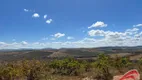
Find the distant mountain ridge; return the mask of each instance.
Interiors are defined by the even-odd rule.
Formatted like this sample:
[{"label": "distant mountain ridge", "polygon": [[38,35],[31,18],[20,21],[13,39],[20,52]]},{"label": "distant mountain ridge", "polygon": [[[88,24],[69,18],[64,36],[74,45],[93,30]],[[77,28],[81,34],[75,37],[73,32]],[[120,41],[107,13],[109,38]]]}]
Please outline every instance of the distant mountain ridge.
[{"label": "distant mountain ridge", "polygon": [[14,51],[27,50],[56,50],[69,49],[142,49],[142,46],[109,46],[105,47],[101,47],[87,48],[62,48],[58,49],[52,48],[44,48],[40,49],[28,48],[12,49],[0,49],[0,51]]},{"label": "distant mountain ridge", "polygon": [[94,57],[101,53],[108,54],[108,55],[111,54],[115,54],[113,55],[117,54],[124,55],[124,54],[129,55],[137,55],[142,54],[142,46],[130,47],[124,46],[120,47],[114,46],[116,47],[106,47],[90,48],[68,48],[54,49],[50,48],[38,49],[4,49],[0,50],[0,61],[3,60],[14,60],[29,59],[42,59],[40,60],[45,59],[56,58],[60,58],[69,56],[73,57],[88,58]]}]

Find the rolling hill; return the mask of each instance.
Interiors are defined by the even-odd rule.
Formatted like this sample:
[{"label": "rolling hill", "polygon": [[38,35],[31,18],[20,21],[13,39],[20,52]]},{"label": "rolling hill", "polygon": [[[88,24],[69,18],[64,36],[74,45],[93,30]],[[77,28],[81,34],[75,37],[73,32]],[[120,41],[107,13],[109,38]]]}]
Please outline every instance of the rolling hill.
[{"label": "rolling hill", "polygon": [[138,56],[140,59],[142,51],[142,47],[140,46],[137,47],[108,47],[92,48],[70,48],[54,49],[42,49],[38,50],[30,49],[12,50],[0,50],[0,60],[9,60],[9,61],[13,60],[30,59],[37,59],[41,60],[46,59],[56,58],[60,58],[69,56],[77,58],[88,58],[95,57],[100,53],[102,53],[110,55],[113,57],[117,55],[116,54],[121,57],[126,56],[131,56],[131,59],[136,59]]}]

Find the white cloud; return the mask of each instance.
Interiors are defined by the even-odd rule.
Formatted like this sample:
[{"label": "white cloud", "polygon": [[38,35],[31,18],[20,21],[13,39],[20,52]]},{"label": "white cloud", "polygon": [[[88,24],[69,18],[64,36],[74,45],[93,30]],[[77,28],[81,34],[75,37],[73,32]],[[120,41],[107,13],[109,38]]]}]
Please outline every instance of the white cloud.
[{"label": "white cloud", "polygon": [[35,10],[24,9],[25,12],[35,12]]},{"label": "white cloud", "polygon": [[91,30],[87,33],[91,36],[104,36],[105,34],[106,33],[102,30]]},{"label": "white cloud", "polygon": [[25,13],[26,12],[30,11],[28,9],[24,9]]},{"label": "white cloud", "polygon": [[30,45],[32,45],[27,43],[29,42],[23,41],[18,43],[16,42],[10,43],[0,42],[0,49],[14,49],[25,48],[29,48]]},{"label": "white cloud", "polygon": [[122,35],[120,36],[132,35],[137,34],[139,30],[138,28],[131,28],[133,29],[128,29],[124,32],[116,32],[110,31],[98,30],[99,29],[95,30],[92,30],[88,31],[88,35],[91,36],[106,36],[104,37],[108,36],[112,36],[116,35],[114,36]]},{"label": "white cloud", "polygon": [[105,32],[105,39],[111,41],[119,41],[123,40],[126,36],[125,33],[120,32],[116,32],[109,31]]},{"label": "white cloud", "polygon": [[134,35],[134,36],[138,38],[142,37],[142,32],[139,33]]},{"label": "white cloud", "polygon": [[140,30],[137,28],[133,28],[131,29],[127,29],[126,31],[130,32],[134,32]]},{"label": "white cloud", "polygon": [[[29,43],[25,41],[20,42],[18,43],[19,42],[8,43],[4,42],[0,42],[0,49],[11,49],[28,48],[39,48],[37,49],[42,48],[86,48],[97,47],[114,46],[141,46],[142,44],[142,31],[141,31],[137,28],[131,28],[133,29],[128,29],[123,32],[113,31],[108,31],[102,30],[96,29],[98,30],[92,30],[88,31],[88,35],[90,36],[84,38],[80,40],[73,41],[57,42],[56,41],[57,38],[60,38],[66,35],[63,33],[57,33],[51,36],[53,37],[49,38],[54,41],[50,42],[37,42]],[[96,36],[101,36],[101,38],[96,38]],[[69,35],[67,38],[70,39],[71,39]],[[45,38],[44,41],[46,38],[45,36]],[[91,35],[91,39],[90,37]]]},{"label": "white cloud", "polygon": [[28,43],[26,41],[22,41],[21,44],[23,45],[27,45]]},{"label": "white cloud", "polygon": [[7,43],[3,42],[0,42],[0,45],[5,45]]},{"label": "white cloud", "polygon": [[133,25],[133,27],[142,27],[142,24],[136,24],[138,25]]},{"label": "white cloud", "polygon": [[137,28],[131,28],[133,29],[128,29],[124,32],[128,35],[131,35],[135,34],[140,30]]},{"label": "white cloud", "polygon": [[44,19],[48,18],[47,17],[47,15],[44,15]]},{"label": "white cloud", "polygon": [[60,38],[66,35],[63,33],[57,33],[53,35],[55,38]]},{"label": "white cloud", "polygon": [[[82,41],[83,42],[95,42],[97,40],[93,38],[84,38]],[[80,41],[80,42],[81,42],[81,41]]]},{"label": "white cloud", "polygon": [[49,19],[45,22],[48,24],[49,24],[54,20],[50,19]]},{"label": "white cloud", "polygon": [[105,31],[101,30],[90,30],[88,33],[88,35],[92,37],[95,36],[102,36],[101,40],[102,39],[103,39],[107,41],[113,41],[111,42],[116,41],[120,41],[125,38],[123,37],[126,37],[126,34],[121,32]]},{"label": "white cloud", "polygon": [[[12,43],[0,42],[0,49],[12,49],[27,48],[35,48],[33,49],[39,48],[37,49],[46,48],[58,48],[56,49],[61,48],[87,48],[98,47],[113,46],[138,46],[142,45],[142,37],[137,37],[125,35],[122,35],[126,33],[124,32],[119,32],[107,31],[103,31],[106,33],[106,37],[105,35],[104,38],[99,39],[91,38],[87,38],[87,37],[83,39],[77,41],[71,42],[72,41],[58,42],[37,42],[29,43],[25,41],[23,41],[19,43],[16,42]],[[137,34],[141,34],[142,34],[141,32]],[[142,36],[142,35],[139,35],[141,36]]]},{"label": "white cloud", "polygon": [[35,13],[31,16],[35,18],[37,18],[41,16],[37,13]]},{"label": "white cloud", "polygon": [[103,36],[102,40],[104,40],[106,42],[110,42],[111,43],[112,42],[121,41],[131,36],[126,35],[126,33],[124,32],[116,32],[110,31],[96,30],[92,30],[87,33],[91,36]]},{"label": "white cloud", "polygon": [[142,40],[142,37],[140,37],[142,33],[140,33],[142,32],[138,33],[139,29],[137,28],[131,28],[133,29],[128,29],[124,32],[109,31],[99,30],[92,30],[88,31],[88,35],[91,36],[102,36],[104,37],[98,40],[95,40],[98,44],[101,40],[100,46],[135,46],[142,45],[142,42],[139,41]]},{"label": "white cloud", "polygon": [[106,25],[105,23],[101,21],[97,21],[97,22],[88,27],[88,28],[99,27],[107,27],[107,23]]},{"label": "white cloud", "polygon": [[68,36],[67,39],[69,40],[74,39],[74,37]]}]

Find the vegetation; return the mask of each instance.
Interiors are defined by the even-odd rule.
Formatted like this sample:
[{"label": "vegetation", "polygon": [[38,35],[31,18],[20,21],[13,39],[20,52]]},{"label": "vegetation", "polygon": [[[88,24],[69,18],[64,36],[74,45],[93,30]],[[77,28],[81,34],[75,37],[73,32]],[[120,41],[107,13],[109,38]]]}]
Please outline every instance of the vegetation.
[{"label": "vegetation", "polygon": [[[112,80],[113,76],[119,74],[123,74],[128,70],[134,68],[138,69],[140,73],[141,71],[142,73],[142,59],[138,60],[140,61],[134,62],[130,61],[129,57],[122,57],[110,58],[110,56],[103,54],[99,54],[96,61],[79,60],[72,58],[71,57],[60,60],[47,61],[39,60],[26,60],[6,62],[1,62],[0,67],[0,80],[67,80],[62,77],[66,77],[65,76],[69,78],[73,77],[77,77],[76,78],[72,80],[80,80],[85,77],[89,77],[93,79],[102,80]],[[130,67],[131,65],[131,68]]]}]

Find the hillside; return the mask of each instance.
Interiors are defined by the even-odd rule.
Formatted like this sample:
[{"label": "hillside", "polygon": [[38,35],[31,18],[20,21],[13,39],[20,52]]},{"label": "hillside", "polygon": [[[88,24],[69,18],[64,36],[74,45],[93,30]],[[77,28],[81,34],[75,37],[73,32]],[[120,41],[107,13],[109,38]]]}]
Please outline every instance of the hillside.
[{"label": "hillside", "polygon": [[141,57],[142,49],[142,47],[102,47],[98,48],[74,48],[64,49],[66,48],[62,49],[49,49],[33,50],[1,50],[0,53],[0,60],[14,60],[29,59],[40,59],[38,60],[46,59],[57,58],[61,58],[69,56],[79,58],[87,58],[96,57],[98,54],[103,53],[110,55],[111,57],[115,57],[117,55],[121,57],[126,56],[130,56],[132,60],[133,59],[136,59]]}]

